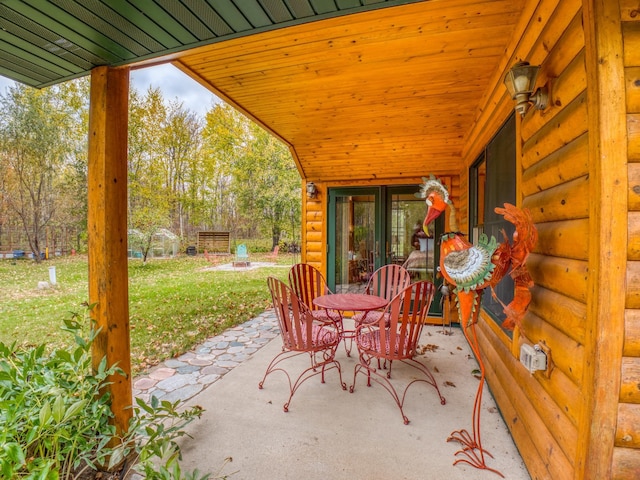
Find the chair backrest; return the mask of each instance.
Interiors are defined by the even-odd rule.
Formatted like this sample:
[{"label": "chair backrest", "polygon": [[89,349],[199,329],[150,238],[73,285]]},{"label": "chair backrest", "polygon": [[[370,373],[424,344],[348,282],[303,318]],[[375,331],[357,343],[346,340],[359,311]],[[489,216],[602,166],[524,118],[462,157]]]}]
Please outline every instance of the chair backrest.
[{"label": "chair backrest", "polygon": [[274,257],[278,256],[279,252],[279,245],[276,245],[273,250],[269,255],[270,257]]},{"label": "chair backrest", "polygon": [[324,294],[330,293],[325,279],[321,272],[316,268],[309,264],[303,263],[299,263],[292,266],[289,272],[289,284],[293,291],[299,298],[309,309],[314,310],[320,309],[313,304],[313,299]]},{"label": "chair backrest", "polygon": [[401,266],[396,264],[389,264],[381,267],[374,272],[368,282],[366,288],[366,293],[379,296],[385,298],[389,301],[411,284],[411,278],[409,272]]},{"label": "chair backrest", "polygon": [[236,249],[236,255],[238,258],[247,257],[247,248],[245,244],[239,244]]},{"label": "chair backrest", "polygon": [[389,315],[383,315],[380,320],[375,326],[379,331],[379,346],[395,346],[395,348],[380,348],[382,357],[392,360],[410,358],[415,356],[418,343],[436,289],[431,281],[419,281],[408,286],[392,299],[384,311]]},{"label": "chair backrest", "polygon": [[272,298],[273,305],[277,318],[284,347],[289,350],[300,351],[309,351],[313,350],[313,345],[312,341],[313,337],[313,317],[310,311],[296,295],[288,285],[277,278],[269,276],[267,282]]}]

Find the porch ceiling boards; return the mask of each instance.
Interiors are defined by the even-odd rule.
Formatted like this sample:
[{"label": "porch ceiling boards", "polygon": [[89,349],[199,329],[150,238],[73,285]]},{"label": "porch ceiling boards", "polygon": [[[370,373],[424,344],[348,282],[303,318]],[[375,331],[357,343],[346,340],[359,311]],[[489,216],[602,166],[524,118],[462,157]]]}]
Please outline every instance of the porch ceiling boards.
[{"label": "porch ceiling boards", "polygon": [[169,53],[182,51],[202,45],[307,22],[421,0],[119,0],[0,0],[0,74],[30,86],[42,87],[88,74],[93,67],[100,65],[127,65],[144,59],[152,60]]},{"label": "porch ceiling boards", "polygon": [[504,56],[526,0],[54,0],[0,0],[0,74],[38,88],[88,74],[97,65],[138,67],[170,61],[267,128],[291,147],[303,177],[319,181],[416,177],[428,173],[458,173],[464,141],[484,105],[488,87],[504,67]]},{"label": "porch ceiling boards", "polygon": [[428,173],[457,172],[461,166],[461,155],[465,136],[472,127],[490,83],[500,66],[523,6],[523,0],[432,0],[370,11],[290,27],[209,45],[179,56],[174,62],[177,66],[260,123],[291,146],[303,177],[317,181],[364,180],[419,176]]}]

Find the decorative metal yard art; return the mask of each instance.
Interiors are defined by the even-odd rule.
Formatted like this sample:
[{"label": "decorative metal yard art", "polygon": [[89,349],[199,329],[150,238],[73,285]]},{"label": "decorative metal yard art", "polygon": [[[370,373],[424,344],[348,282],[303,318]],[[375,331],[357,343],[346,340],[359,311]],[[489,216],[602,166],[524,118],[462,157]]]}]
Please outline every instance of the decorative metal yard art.
[{"label": "decorative metal yard art", "polygon": [[531,299],[530,289],[533,282],[526,268],[526,260],[537,241],[537,233],[529,211],[506,203],[503,208],[495,208],[495,212],[516,226],[511,244],[503,230],[504,241],[499,245],[495,238],[482,234],[476,244],[470,244],[458,230],[454,208],[445,185],[438,179],[433,176],[423,179],[421,190],[415,195],[425,199],[428,209],[422,228],[428,233],[428,225],[449,208],[449,232],[443,234],[441,241],[440,271],[446,282],[453,286],[463,333],[468,341],[479,365],[481,374],[472,415],[472,433],[464,429],[452,432],[447,441],[457,441],[463,446],[455,455],[460,457],[453,463],[465,462],[477,468],[492,471],[503,477],[500,472],[487,466],[485,462],[485,454],[492,455],[482,448],[480,432],[480,419],[482,395],[485,378],[485,369],[478,342],[476,328],[482,297],[485,289],[491,286],[493,295],[497,298],[493,289],[507,273],[514,279],[514,300],[506,306],[499,300],[507,317],[502,326],[510,330],[520,325]]}]

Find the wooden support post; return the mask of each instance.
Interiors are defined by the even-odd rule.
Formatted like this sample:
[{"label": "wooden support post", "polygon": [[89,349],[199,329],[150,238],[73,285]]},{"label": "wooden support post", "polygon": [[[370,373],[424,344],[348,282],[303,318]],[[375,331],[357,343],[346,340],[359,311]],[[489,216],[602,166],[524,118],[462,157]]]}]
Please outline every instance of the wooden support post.
[{"label": "wooden support post", "polygon": [[116,364],[127,376],[115,375],[107,388],[111,395],[113,420],[118,435],[127,430],[131,415],[132,396],[128,299],[127,220],[127,146],[129,70],[98,67],[92,71],[91,78],[88,175],[88,218],[89,302],[95,305],[90,316],[101,330],[93,345],[92,356],[95,369],[105,356],[109,366]]},{"label": "wooden support post", "polygon": [[622,34],[619,2],[608,0],[584,0],[583,7],[589,124],[589,198],[598,200],[590,202],[589,265],[586,337],[584,354],[588,365],[583,381],[586,403],[578,430],[584,433],[578,444],[574,477],[586,480],[612,478],[612,467],[620,389],[621,355],[623,348],[627,243],[627,151],[625,89]]}]

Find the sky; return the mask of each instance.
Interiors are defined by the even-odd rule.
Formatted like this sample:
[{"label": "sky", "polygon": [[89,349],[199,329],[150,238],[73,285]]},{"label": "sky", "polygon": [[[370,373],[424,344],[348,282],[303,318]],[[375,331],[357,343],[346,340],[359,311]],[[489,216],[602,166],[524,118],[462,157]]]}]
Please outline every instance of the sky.
[{"label": "sky", "polygon": [[[149,87],[159,87],[166,101],[176,100],[183,102],[186,109],[195,112],[203,117],[213,104],[220,101],[217,97],[178,69],[169,64],[155,66],[131,71],[130,75],[131,87],[144,94]],[[15,83],[11,80],[0,76],[0,94],[4,94],[7,87]]]}]

